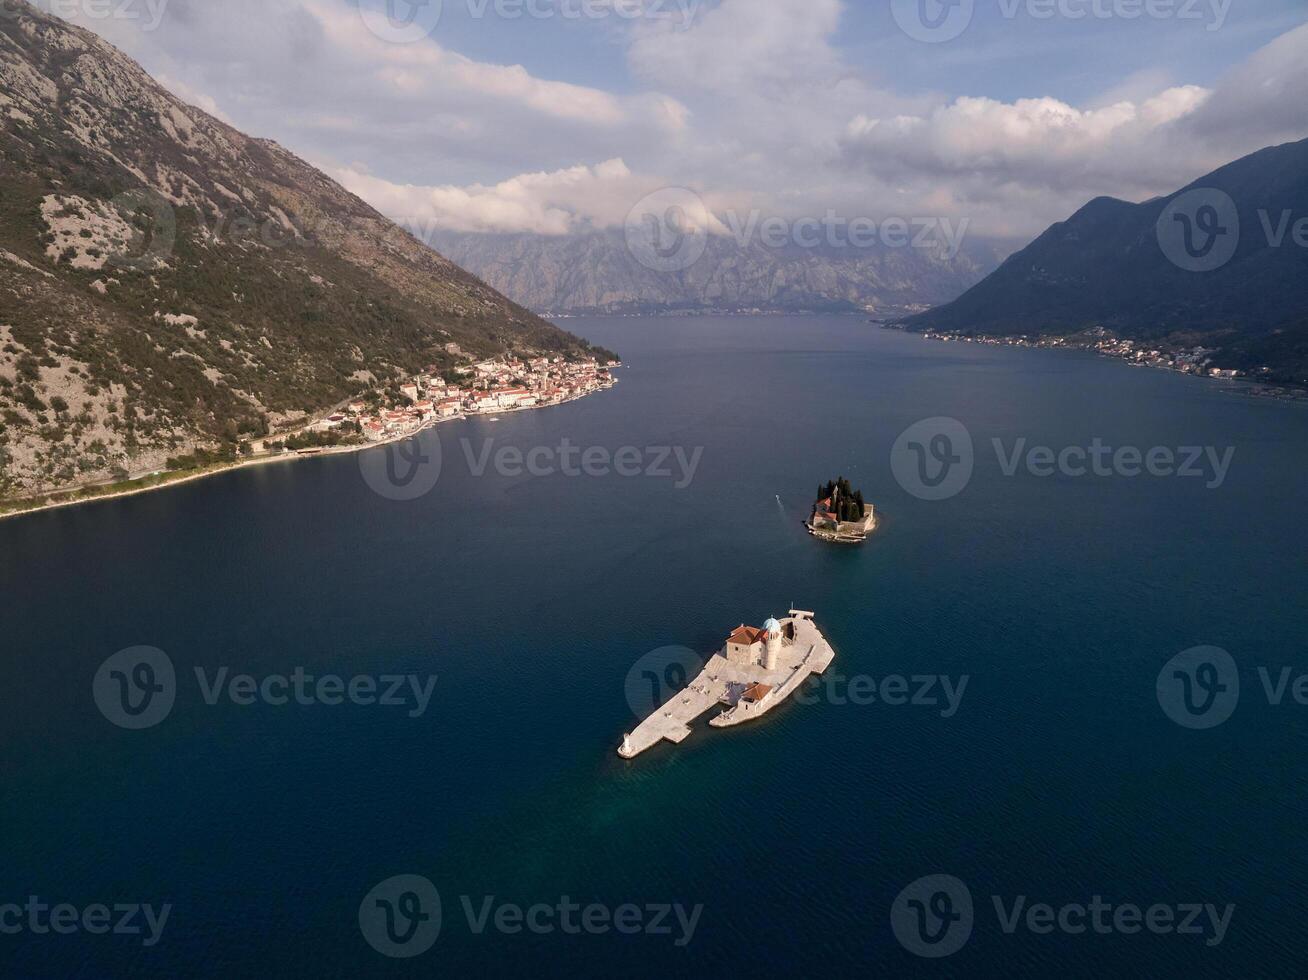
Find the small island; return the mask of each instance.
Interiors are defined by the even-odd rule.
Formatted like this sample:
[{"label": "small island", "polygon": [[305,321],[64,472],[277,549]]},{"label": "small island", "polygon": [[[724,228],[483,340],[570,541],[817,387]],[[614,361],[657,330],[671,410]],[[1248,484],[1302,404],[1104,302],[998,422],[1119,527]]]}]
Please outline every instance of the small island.
[{"label": "small island", "polygon": [[838,543],[862,543],[877,527],[875,507],[865,502],[861,490],[854,490],[849,481],[843,476],[818,488],[818,497],[806,526],[813,536]]}]

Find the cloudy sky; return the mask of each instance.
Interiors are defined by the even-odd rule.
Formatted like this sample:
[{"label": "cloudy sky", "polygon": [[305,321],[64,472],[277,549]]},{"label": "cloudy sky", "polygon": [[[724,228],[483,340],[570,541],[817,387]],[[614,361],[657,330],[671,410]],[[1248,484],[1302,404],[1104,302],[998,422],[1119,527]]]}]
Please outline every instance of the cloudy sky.
[{"label": "cloudy sky", "polygon": [[1030,236],[1102,193],[1137,200],[1176,189],[1224,162],[1266,145],[1308,136],[1308,2],[1295,0],[428,0],[415,8],[408,0],[112,0],[118,16],[106,17],[95,0],[40,0],[125,49],[174,92],[251,134],[275,139],[340,180],[393,218],[426,228],[562,233],[621,224],[637,200],[661,187],[692,187],[715,214],[759,212],[786,218],[964,217],[981,234]]}]

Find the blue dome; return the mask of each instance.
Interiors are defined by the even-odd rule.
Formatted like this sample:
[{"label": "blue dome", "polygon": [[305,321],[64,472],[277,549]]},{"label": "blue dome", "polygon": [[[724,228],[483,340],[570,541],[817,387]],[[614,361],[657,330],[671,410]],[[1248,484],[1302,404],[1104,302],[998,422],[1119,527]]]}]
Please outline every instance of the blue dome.
[{"label": "blue dome", "polygon": [[781,624],[774,618],[769,618],[764,625],[764,630],[769,633],[781,633]]}]

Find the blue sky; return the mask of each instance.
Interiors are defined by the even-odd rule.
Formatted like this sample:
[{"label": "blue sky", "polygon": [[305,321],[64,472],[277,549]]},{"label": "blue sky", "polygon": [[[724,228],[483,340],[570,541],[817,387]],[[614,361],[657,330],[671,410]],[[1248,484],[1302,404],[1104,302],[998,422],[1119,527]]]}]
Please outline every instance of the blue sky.
[{"label": "blue sky", "polygon": [[[1063,19],[1005,18],[997,0],[981,0],[966,35],[954,43],[928,52],[898,29],[886,0],[846,3],[834,44],[852,64],[906,89],[936,89],[954,94],[980,94],[1007,100],[1041,93],[1076,102],[1093,99],[1118,79],[1145,72],[1162,72],[1177,80],[1208,84],[1273,38],[1308,20],[1308,4],[1301,0],[1231,0],[1220,30],[1206,30],[1217,19],[1208,0],[1195,9],[1204,19],[1184,20]],[[478,20],[468,15],[466,3],[446,3],[437,38],[465,54],[484,60],[521,63],[535,74],[618,91],[634,91],[638,85],[627,70],[622,34],[595,30],[595,25],[561,20]]]},{"label": "blue sky", "polygon": [[[176,93],[253,134],[277,139],[394,217],[430,228],[558,234],[620,225],[637,200],[664,187],[687,187],[703,197],[709,224],[731,212],[760,211],[793,219],[835,211],[842,219],[933,216],[967,219],[975,231],[1008,236],[1032,235],[1100,193],[1138,200],[1174,189],[1231,159],[1270,143],[1308,137],[1308,6],[1304,0],[942,0],[656,0],[529,0],[444,0],[414,11],[402,0],[125,0],[141,6],[162,5],[156,19],[93,17],[85,0],[41,0],[126,49]],[[400,20],[379,16],[389,2]]]}]

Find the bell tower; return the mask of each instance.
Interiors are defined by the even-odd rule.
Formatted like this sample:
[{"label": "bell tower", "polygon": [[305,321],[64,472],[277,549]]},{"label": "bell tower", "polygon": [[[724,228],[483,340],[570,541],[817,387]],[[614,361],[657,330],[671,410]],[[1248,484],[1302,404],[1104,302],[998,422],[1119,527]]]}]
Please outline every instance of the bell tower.
[{"label": "bell tower", "polygon": [[763,625],[766,632],[764,663],[765,668],[769,670],[776,670],[778,666],[778,660],[782,645],[782,629],[780,624],[775,618],[771,618]]}]

